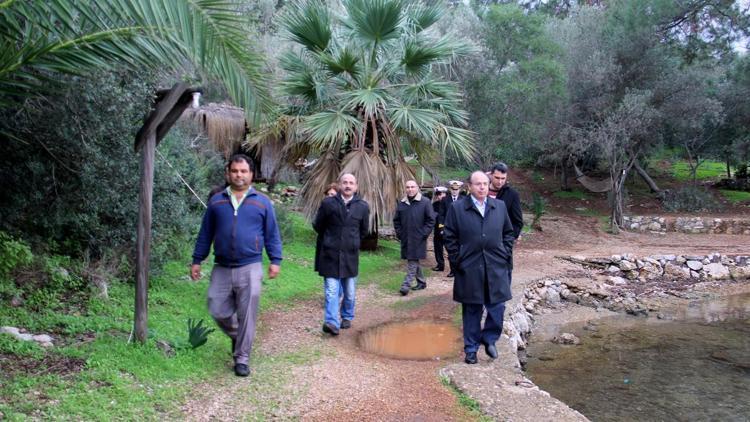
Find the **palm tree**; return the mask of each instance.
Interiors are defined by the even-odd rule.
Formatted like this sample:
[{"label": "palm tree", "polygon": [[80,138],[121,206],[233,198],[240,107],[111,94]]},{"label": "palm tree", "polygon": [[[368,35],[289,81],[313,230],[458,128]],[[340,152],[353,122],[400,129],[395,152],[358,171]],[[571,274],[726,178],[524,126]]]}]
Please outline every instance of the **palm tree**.
[{"label": "palm tree", "polygon": [[86,75],[97,69],[124,67],[132,69],[155,68],[178,69],[190,63],[209,76],[217,77],[237,104],[244,107],[248,116],[256,120],[261,114],[272,110],[263,69],[264,60],[249,41],[241,12],[243,5],[237,0],[199,0],[183,1],[161,0],[116,0],[98,1],[76,0],[56,0],[34,1],[6,0],[0,2],[0,106],[15,105],[28,96],[47,91],[54,87],[55,75],[60,73]]},{"label": "palm tree", "polygon": [[[444,8],[400,0],[342,0],[336,15],[323,0],[308,0],[291,4],[281,23],[296,47],[282,54],[280,62],[287,75],[280,86],[287,99],[287,111],[277,120],[276,133],[283,132],[290,162],[310,153],[319,156],[301,191],[303,209],[308,217],[313,215],[322,200],[325,187],[342,172],[351,172],[357,177],[361,194],[371,205],[371,228],[376,229],[379,218],[389,222],[404,181],[415,176],[403,157],[406,147],[422,160],[435,153],[451,150],[460,157],[470,160],[475,152],[471,132],[466,129],[467,114],[461,107],[461,95],[456,84],[442,80],[437,73],[440,66],[447,66],[458,56],[468,53],[470,49],[449,35],[439,36],[432,26],[443,16]],[[255,140],[264,137],[268,132],[259,132]]]}]

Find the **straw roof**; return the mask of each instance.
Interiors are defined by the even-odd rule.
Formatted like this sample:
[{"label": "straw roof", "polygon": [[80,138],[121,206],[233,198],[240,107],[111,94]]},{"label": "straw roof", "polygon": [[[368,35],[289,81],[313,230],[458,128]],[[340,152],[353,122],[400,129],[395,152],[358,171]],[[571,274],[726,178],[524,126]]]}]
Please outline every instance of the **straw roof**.
[{"label": "straw roof", "polygon": [[198,108],[189,108],[182,114],[182,119],[194,121],[206,134],[209,140],[218,151],[223,151],[227,159],[240,143],[244,141],[245,135],[247,131],[244,109],[226,104],[209,103]]}]

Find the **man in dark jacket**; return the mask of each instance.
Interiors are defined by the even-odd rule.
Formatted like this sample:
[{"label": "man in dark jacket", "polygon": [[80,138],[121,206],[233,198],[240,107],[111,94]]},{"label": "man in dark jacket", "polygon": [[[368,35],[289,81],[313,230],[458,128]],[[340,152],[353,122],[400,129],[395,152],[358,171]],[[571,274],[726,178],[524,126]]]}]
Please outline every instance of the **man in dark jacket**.
[{"label": "man in dark jacket", "polygon": [[[453,203],[465,196],[465,193],[461,191],[461,187],[463,186],[463,182],[455,180],[448,181],[450,189],[447,196],[442,200],[441,211],[442,214],[438,216],[438,227],[445,224],[445,221],[448,211],[451,207]],[[454,272],[452,266],[449,272],[448,277],[454,277]]]},{"label": "man in dark jacket", "polygon": [[435,187],[432,205],[436,216],[436,223],[433,232],[433,248],[436,265],[432,270],[441,272],[444,271],[445,265],[444,255],[443,232],[444,223],[440,216],[445,214],[442,212],[443,204],[442,199],[446,197],[447,188],[440,186]]},{"label": "man in dark jacket", "polygon": [[[517,241],[524,225],[519,194],[507,183],[508,167],[504,162],[499,162],[494,165],[489,173],[490,179],[490,184],[488,196],[494,198],[498,199],[504,202],[510,218],[514,233],[514,237]],[[511,260],[509,268],[509,280],[512,282],[513,261]]]},{"label": "man in dark jacket", "polygon": [[359,252],[361,240],[368,233],[369,223],[369,205],[356,194],[358,187],[355,176],[346,172],[339,179],[339,192],[336,196],[324,198],[314,220],[313,226],[319,237],[316,250],[315,269],[324,280],[325,305],[323,331],[332,335],[339,335],[339,328],[350,328],[354,317],[356,284],[358,273]]},{"label": "man in dark jacket", "polygon": [[[398,202],[393,221],[395,231],[401,245],[401,258],[407,260],[407,272],[399,292],[404,296],[408,294],[410,289],[419,290],[426,288],[426,282],[419,265],[419,260],[426,258],[426,242],[435,224],[435,215],[431,204],[428,199],[422,196],[416,181],[410,180],[405,183],[405,190],[406,196]],[[416,278],[417,284],[412,287],[412,281]]]},{"label": "man in dark jacket", "polygon": [[247,376],[249,372],[248,362],[253,342],[263,273],[262,264],[262,253],[264,246],[270,262],[268,272],[269,278],[273,279],[279,274],[282,257],[282,244],[271,200],[255,191],[251,186],[254,168],[252,161],[242,153],[230,157],[226,176],[230,186],[211,197],[203,219],[194,251],[190,275],[194,281],[201,277],[201,263],[208,255],[213,242],[215,261],[208,290],[208,311],[222,330],[231,338],[233,355],[235,363],[234,369],[237,376]]},{"label": "man in dark jacket", "polygon": [[[462,310],[465,362],[469,364],[477,363],[477,353],[480,343],[484,345],[486,354],[493,359],[497,357],[497,350],[495,344],[502,332],[505,302],[511,298],[510,283],[508,277],[508,267],[511,261],[513,244],[515,239],[513,229],[504,202],[487,197],[489,178],[485,173],[478,171],[471,174],[470,182],[470,195],[456,202],[448,212],[445,225],[444,239],[451,266],[455,273],[453,300],[462,303]],[[480,327],[484,308],[487,313],[484,327]]]},{"label": "man in dark jacket", "polygon": [[524,225],[519,193],[509,185],[507,179],[508,171],[508,167],[505,163],[499,162],[494,165],[490,171],[490,183],[488,197],[495,198],[501,200],[505,203],[513,227],[515,239],[518,239]]}]

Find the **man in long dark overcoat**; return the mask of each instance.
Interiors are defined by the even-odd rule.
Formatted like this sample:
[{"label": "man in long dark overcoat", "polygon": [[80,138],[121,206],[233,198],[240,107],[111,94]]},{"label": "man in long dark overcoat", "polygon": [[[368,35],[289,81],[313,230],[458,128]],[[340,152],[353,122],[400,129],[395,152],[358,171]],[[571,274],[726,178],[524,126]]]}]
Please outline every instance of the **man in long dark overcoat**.
[{"label": "man in long dark overcoat", "polygon": [[443,231],[444,223],[442,219],[446,215],[442,211],[444,204],[442,200],[445,198],[448,189],[442,186],[437,186],[434,190],[433,203],[432,201],[433,210],[436,215],[436,221],[433,233],[433,248],[436,266],[431,270],[440,272],[444,271],[445,266],[443,237]]},{"label": "man in long dark overcoat", "polygon": [[339,192],[336,196],[328,197],[323,200],[312,225],[319,236],[315,258],[315,269],[324,280],[325,305],[323,331],[332,335],[339,335],[339,328],[350,328],[354,317],[355,303],[355,294],[358,271],[359,252],[361,240],[368,233],[369,221],[369,205],[357,195],[358,186],[354,175],[345,172],[339,179]]},{"label": "man in long dark overcoat", "polygon": [[[401,245],[401,258],[407,260],[407,272],[399,292],[404,296],[408,294],[410,289],[419,290],[426,288],[426,282],[418,260],[426,258],[426,242],[435,224],[435,213],[428,198],[422,196],[416,181],[410,180],[405,183],[405,196],[398,202],[393,221],[395,231]],[[412,287],[412,282],[416,278],[417,284]]]},{"label": "man in long dark overcoat", "polygon": [[[501,201],[487,197],[489,180],[485,173],[478,171],[471,174],[470,183],[470,195],[454,203],[448,211],[445,224],[444,239],[450,262],[455,275],[453,293],[453,299],[462,304],[462,310],[465,362],[471,364],[477,363],[477,351],[480,345],[484,345],[486,354],[493,359],[497,357],[497,350],[495,344],[502,332],[505,302],[511,298],[511,292],[508,271],[512,256],[512,250],[515,237],[505,204]],[[484,308],[487,312],[484,327],[480,326]]]}]

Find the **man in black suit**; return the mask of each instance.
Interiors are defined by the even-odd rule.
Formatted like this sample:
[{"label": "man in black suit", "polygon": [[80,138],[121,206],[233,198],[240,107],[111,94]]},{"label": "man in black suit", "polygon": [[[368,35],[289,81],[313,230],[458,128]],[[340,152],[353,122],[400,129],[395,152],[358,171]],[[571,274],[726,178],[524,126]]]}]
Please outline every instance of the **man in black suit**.
[{"label": "man in black suit", "polygon": [[442,199],[446,197],[447,191],[448,189],[442,186],[438,186],[434,188],[434,192],[432,206],[436,216],[436,222],[433,235],[433,247],[436,265],[432,270],[442,272],[445,267],[443,239],[443,228],[444,224],[440,219],[441,212],[443,205]]},{"label": "man in black suit", "polygon": [[[448,212],[453,203],[463,197],[466,194],[460,190],[463,185],[463,182],[455,180],[448,181],[450,190],[447,196],[443,198],[440,211],[441,213],[438,217],[438,225],[443,226]],[[449,272],[448,277],[454,277],[454,272],[452,266]]]}]

